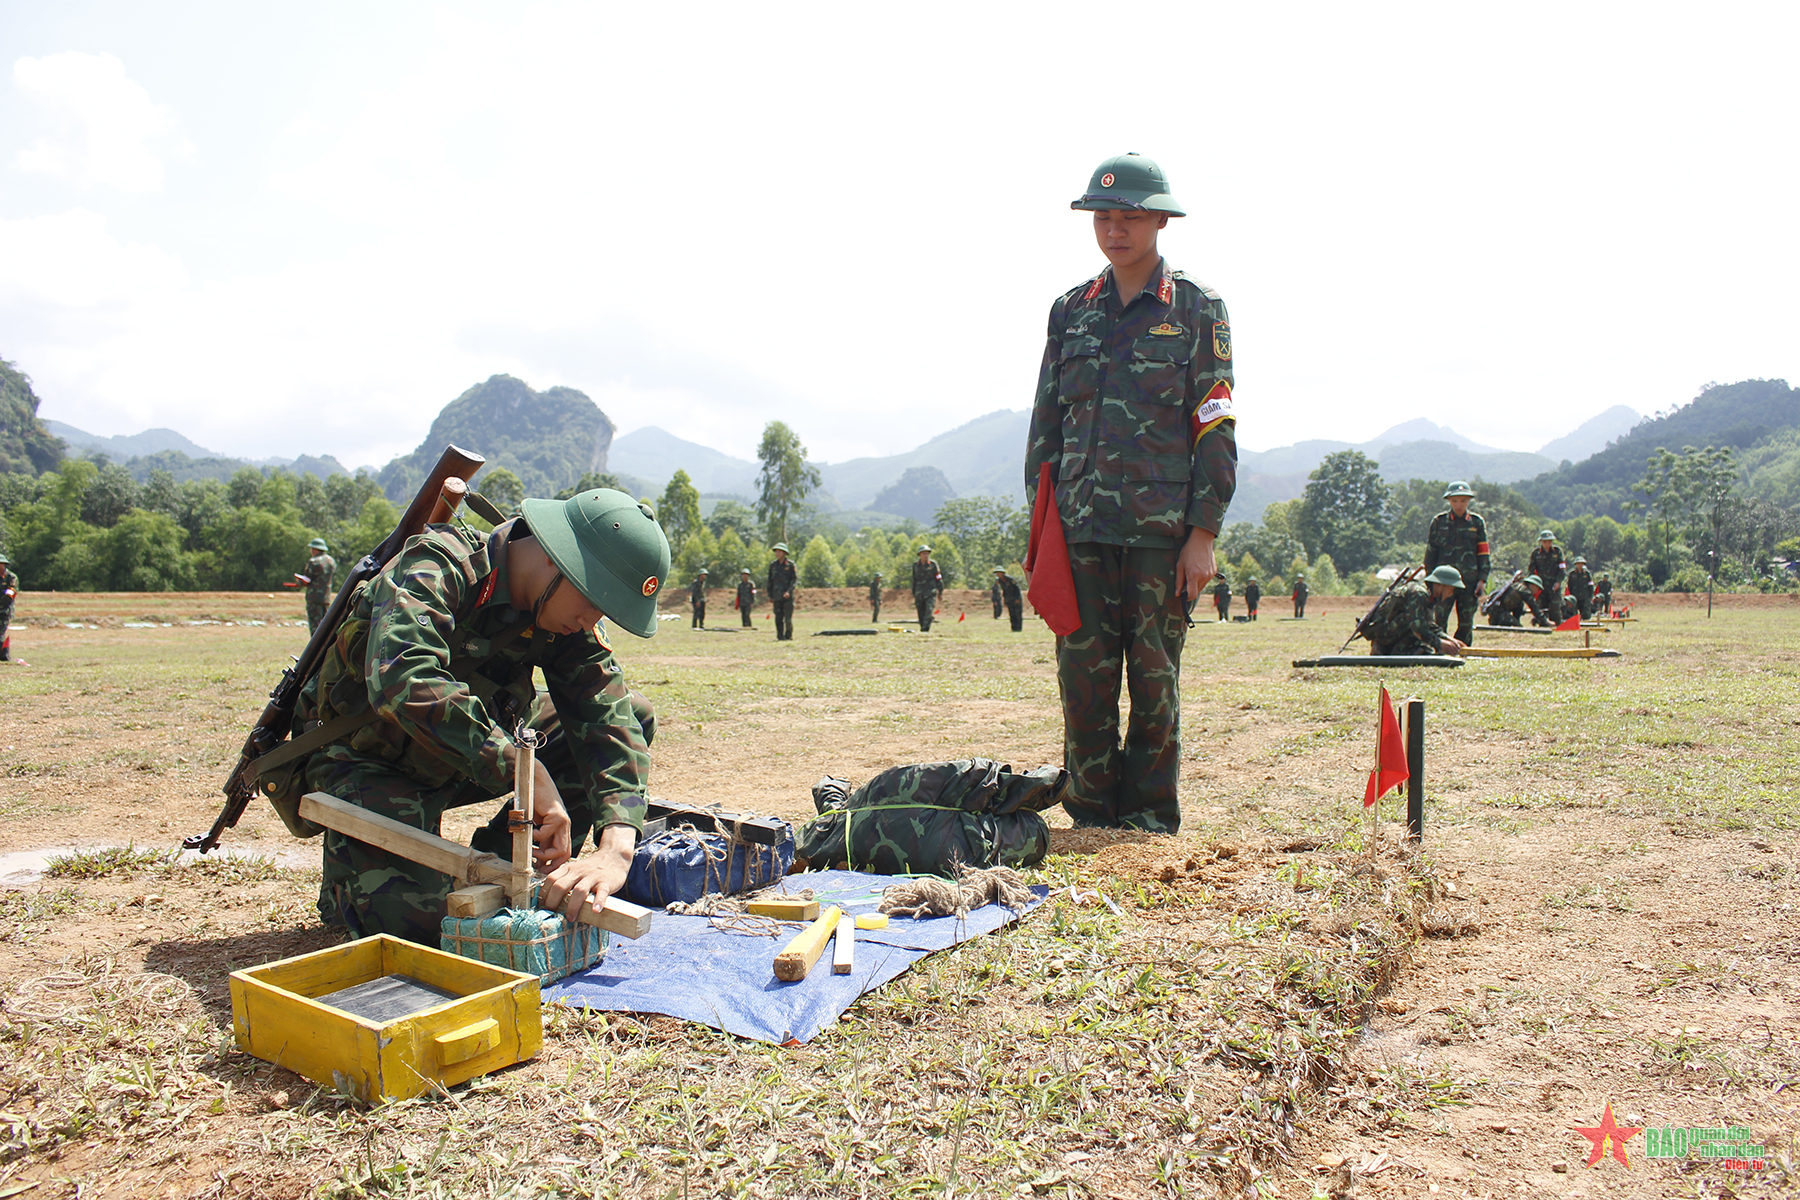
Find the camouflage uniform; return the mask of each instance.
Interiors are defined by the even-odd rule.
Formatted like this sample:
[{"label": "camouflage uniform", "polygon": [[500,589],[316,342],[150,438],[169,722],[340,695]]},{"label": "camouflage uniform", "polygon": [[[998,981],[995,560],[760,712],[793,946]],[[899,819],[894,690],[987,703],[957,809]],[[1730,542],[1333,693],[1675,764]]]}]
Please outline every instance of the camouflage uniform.
[{"label": "camouflage uniform", "polygon": [[1601,615],[1610,615],[1611,607],[1612,585],[1610,579],[1603,576],[1595,585],[1593,602],[1595,611]]},{"label": "camouflage uniform", "polygon": [[0,662],[10,661],[10,648],[9,629],[17,593],[21,586],[19,578],[8,566],[0,564]]},{"label": "camouflage uniform", "polygon": [[1562,586],[1567,568],[1562,548],[1554,543],[1548,551],[1543,550],[1541,542],[1532,552],[1527,567],[1527,573],[1537,575],[1542,583],[1542,594],[1540,602],[1545,612],[1553,618],[1552,623],[1562,620]]},{"label": "camouflage uniform", "polygon": [[886,874],[915,872],[951,875],[957,866],[1036,866],[1048,852],[1048,827],[1039,812],[1058,802],[1067,774],[1054,766],[1023,774],[992,760],[973,759],[892,767],[853,790],[848,781],[825,777],[812,790],[818,817],[800,829],[795,854],[815,870],[840,866]]},{"label": "camouflage uniform", "polygon": [[1454,606],[1457,619],[1455,637],[1465,644],[1472,644],[1473,626],[1480,595],[1485,591],[1491,569],[1490,548],[1483,518],[1471,510],[1459,519],[1451,509],[1435,515],[1429,528],[1424,563],[1427,572],[1441,565],[1448,565],[1458,569],[1464,584],[1452,596],[1436,603],[1436,621],[1447,628],[1450,609]]},{"label": "camouflage uniform", "polygon": [[1253,621],[1257,619],[1259,605],[1261,594],[1260,586],[1254,580],[1247,585],[1244,595],[1248,618]]},{"label": "camouflage uniform", "polygon": [[1447,635],[1435,620],[1436,603],[1432,600],[1428,584],[1415,578],[1399,585],[1388,596],[1366,634],[1371,642],[1370,654],[1386,656],[1439,654],[1442,639]]},{"label": "camouflage uniform", "polygon": [[790,557],[786,560],[777,559],[769,564],[767,575],[767,592],[772,606],[777,640],[793,640],[793,623],[794,595],[797,579],[797,568]]},{"label": "camouflage uniform", "polygon": [[[1034,500],[1041,464],[1050,462],[1069,550],[1081,627],[1057,641],[1058,678],[1065,721],[1065,764],[1072,776],[1065,807],[1078,825],[1130,826],[1173,833],[1179,829],[1179,666],[1187,625],[1183,601],[1173,588],[1178,554],[1192,527],[1217,533],[1236,486],[1236,449],[1230,397],[1232,374],[1228,312],[1215,291],[1169,268],[1165,260],[1137,296],[1119,297],[1109,269],[1053,303],[1032,417],[1025,467],[1027,492]],[[1118,701],[1122,671],[1128,680],[1132,713],[1121,745]]]},{"label": "camouflage uniform", "polygon": [[1487,608],[1488,624],[1498,626],[1522,626],[1524,612],[1529,608],[1535,625],[1544,626],[1555,624],[1547,616],[1538,599],[1530,595],[1530,586],[1522,578],[1513,580],[1503,587],[1491,600]]},{"label": "camouflage uniform", "polygon": [[921,631],[929,631],[937,598],[943,587],[941,572],[936,562],[928,561],[923,563],[915,561],[912,565],[911,587]]},{"label": "camouflage uniform", "polygon": [[690,601],[692,612],[691,628],[704,629],[706,605],[706,576],[697,576],[690,587]]},{"label": "camouflage uniform", "polygon": [[[647,703],[628,688],[607,642],[593,629],[559,637],[530,627],[530,614],[512,608],[505,556],[507,529],[483,536],[460,526],[434,525],[412,540],[383,572],[358,588],[319,671],[304,687],[296,715],[295,734],[321,722],[374,709],[377,718],[313,753],[305,764],[305,785],[435,834],[445,809],[487,801],[512,791],[513,778],[502,757],[516,723],[528,717],[551,736],[541,756],[571,818],[571,851],[578,854],[589,834],[616,823],[642,829],[654,718]],[[436,947],[451,878],[329,830],[325,835],[319,914],[359,937],[383,931]],[[472,840],[474,849],[511,856],[505,804]],[[547,702],[534,691],[533,668],[540,669],[549,688]]]},{"label": "camouflage uniform", "polygon": [[991,597],[993,613],[993,617],[996,621],[1001,617],[1003,609],[1003,596],[1000,582],[996,580],[991,589]]},{"label": "camouflage uniform", "polygon": [[868,594],[868,598],[871,605],[871,623],[879,622],[879,616],[882,599],[881,579],[877,578],[870,583]]},{"label": "camouflage uniform", "polygon": [[752,612],[757,591],[753,582],[748,578],[740,576],[736,592],[736,606],[740,613],[742,626],[746,628],[753,627]]},{"label": "camouflage uniform", "polygon": [[1302,578],[1296,580],[1291,595],[1293,601],[1295,618],[1303,618],[1307,601],[1309,594],[1309,590],[1306,581]]},{"label": "camouflage uniform", "polygon": [[1228,621],[1231,599],[1233,594],[1229,583],[1221,576],[1213,586],[1213,600],[1219,622]]},{"label": "camouflage uniform", "polygon": [[1594,586],[1592,578],[1585,564],[1578,563],[1570,569],[1567,580],[1569,591],[1574,600],[1582,620],[1589,620],[1594,614]]},{"label": "camouflage uniform", "polygon": [[1012,632],[1020,632],[1023,628],[1023,598],[1018,582],[1009,575],[1002,577],[997,586],[1001,592],[1003,603],[1009,617]]},{"label": "camouflage uniform", "polygon": [[307,580],[305,594],[309,632],[316,632],[319,624],[323,619],[333,596],[333,585],[336,567],[335,560],[327,553],[322,552],[310,558],[307,567]]}]

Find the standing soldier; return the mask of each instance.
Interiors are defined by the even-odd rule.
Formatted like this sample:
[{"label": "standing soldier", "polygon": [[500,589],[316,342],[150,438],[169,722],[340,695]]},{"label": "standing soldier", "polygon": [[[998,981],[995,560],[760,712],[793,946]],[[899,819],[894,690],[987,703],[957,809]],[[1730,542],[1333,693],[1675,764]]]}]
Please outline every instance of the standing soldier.
[{"label": "standing soldier", "polygon": [[917,560],[912,566],[911,587],[921,631],[929,631],[937,598],[943,587],[941,572],[938,565],[930,557],[932,548],[928,545],[919,547]]},{"label": "standing soldier", "polygon": [[692,609],[692,629],[704,629],[707,578],[709,573],[707,569],[701,567],[690,588],[690,601]]},{"label": "standing soldier", "polygon": [[[521,514],[483,535],[460,525],[431,525],[350,596],[343,626],[298,700],[296,723],[320,722],[340,733],[302,759],[299,786],[338,797],[369,811],[436,834],[444,810],[487,802],[513,791],[518,729],[529,717],[550,739],[536,759],[534,862],[546,873],[542,903],[571,917],[623,887],[644,817],[654,717],[645,699],[629,689],[599,620],[603,617],[641,638],[656,634],[656,594],[670,569],[669,545],[648,508],[620,491],[598,489],[562,501],[526,499]],[[319,915],[357,938],[383,932],[436,947],[451,877],[340,833],[325,832]],[[470,842],[478,851],[509,854],[508,803]],[[539,704],[533,678],[541,671],[553,709]],[[578,858],[591,831],[598,852]]]},{"label": "standing soldier", "polygon": [[309,633],[316,632],[319,624],[323,619],[332,597],[336,563],[328,553],[327,543],[321,538],[315,537],[308,543],[311,553],[305,574],[298,576],[304,583]]},{"label": "standing soldier", "polygon": [[19,577],[11,570],[9,560],[4,552],[0,552],[0,662],[11,662],[9,629],[17,593],[20,587]]},{"label": "standing soldier", "polygon": [[1445,564],[1460,572],[1463,583],[1449,599],[1439,601],[1441,606],[1435,617],[1438,624],[1447,628],[1450,606],[1454,604],[1456,615],[1455,638],[1464,645],[1473,645],[1473,626],[1479,597],[1485,589],[1491,568],[1490,547],[1483,518],[1469,509],[1475,494],[1465,481],[1451,482],[1444,495],[1450,509],[1436,515],[1429,527],[1424,565],[1428,573]]},{"label": "standing soldier", "polygon": [[767,571],[767,592],[772,607],[777,640],[792,640],[793,634],[792,620],[797,573],[796,566],[789,560],[789,550],[786,542],[778,542],[772,548],[776,556]]},{"label": "standing soldier", "polygon": [[991,589],[991,597],[993,609],[993,618],[997,620],[1001,617],[1003,606],[1003,596],[999,578],[1004,572],[1003,568],[995,567],[996,576]]},{"label": "standing soldier", "polygon": [[1003,567],[994,567],[996,577],[995,588],[999,591],[1010,620],[1012,631],[1019,632],[1023,630],[1023,599],[1019,585]]},{"label": "standing soldier", "polygon": [[1303,619],[1309,590],[1303,573],[1298,573],[1291,594],[1294,607],[1294,619]]},{"label": "standing soldier", "polygon": [[1261,590],[1256,578],[1252,577],[1247,582],[1245,594],[1245,601],[1248,619],[1252,621],[1257,620],[1259,602],[1261,595]]},{"label": "standing soldier", "polygon": [[[1156,163],[1133,152],[1102,162],[1072,208],[1091,212],[1093,235],[1110,266],[1053,302],[1024,463],[1028,500],[1034,502],[1046,466],[1056,494],[1049,518],[1063,523],[1080,626],[1057,640],[1057,672],[1065,725],[1065,766],[1071,774],[1065,807],[1077,826],[1130,827],[1173,834],[1179,830],[1180,667],[1189,603],[1198,600],[1216,572],[1213,546],[1236,485],[1231,336],[1225,305],[1216,291],[1172,268],[1158,250],[1158,236],[1170,218],[1185,215]],[[1121,734],[1119,695],[1122,675],[1130,696],[1130,717]]]},{"label": "standing soldier", "polygon": [[1594,583],[1588,569],[1586,557],[1578,554],[1572,562],[1567,581],[1569,591],[1574,600],[1581,619],[1585,621],[1593,616]]},{"label": "standing soldier", "polygon": [[878,623],[882,597],[882,587],[883,575],[878,570],[873,576],[869,589],[868,597],[871,605],[871,623]]},{"label": "standing soldier", "polygon": [[1532,551],[1527,568],[1529,574],[1537,576],[1540,581],[1543,595],[1541,601],[1553,624],[1562,620],[1562,587],[1566,570],[1563,549],[1555,543],[1553,531],[1547,528],[1540,531],[1538,547]]},{"label": "standing soldier", "polygon": [[737,586],[734,605],[740,612],[742,627],[753,628],[752,611],[757,593],[749,568],[742,568],[740,576],[740,580]]},{"label": "standing soldier", "polygon": [[1608,574],[1603,572],[1599,577],[1595,585],[1594,602],[1595,609],[1601,616],[1609,616],[1611,612],[1612,585]]},{"label": "standing soldier", "polygon": [[1213,598],[1219,622],[1227,622],[1229,618],[1229,612],[1232,595],[1232,590],[1225,576],[1221,573],[1217,578],[1213,588]]}]

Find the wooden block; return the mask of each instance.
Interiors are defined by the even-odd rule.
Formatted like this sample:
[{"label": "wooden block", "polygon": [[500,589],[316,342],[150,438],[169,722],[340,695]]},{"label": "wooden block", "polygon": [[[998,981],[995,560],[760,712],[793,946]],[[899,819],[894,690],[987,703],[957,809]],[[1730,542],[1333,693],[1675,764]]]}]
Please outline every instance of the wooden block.
[{"label": "wooden block", "polygon": [[876,930],[885,929],[889,923],[888,914],[878,913],[858,915],[855,919],[855,927],[860,930]]},{"label": "wooden block", "polygon": [[826,943],[835,931],[840,910],[836,905],[824,911],[820,918],[799,934],[775,956],[774,969],[777,978],[786,982],[803,981],[820,956]]},{"label": "wooden block", "polygon": [[507,897],[505,889],[495,884],[476,884],[452,891],[447,898],[447,915],[454,918],[481,918],[492,914],[504,906]]},{"label": "wooden block", "polygon": [[853,969],[855,920],[847,915],[838,918],[834,941],[833,974],[840,975],[851,974]]},{"label": "wooden block", "polygon": [[750,901],[746,907],[749,914],[767,916],[783,920],[812,921],[820,915],[821,904],[815,900],[776,900]]},{"label": "wooden block", "polygon": [[649,932],[653,915],[651,910],[614,896],[607,899],[599,910],[590,902],[579,911],[580,923],[591,925],[616,935],[635,940]]}]

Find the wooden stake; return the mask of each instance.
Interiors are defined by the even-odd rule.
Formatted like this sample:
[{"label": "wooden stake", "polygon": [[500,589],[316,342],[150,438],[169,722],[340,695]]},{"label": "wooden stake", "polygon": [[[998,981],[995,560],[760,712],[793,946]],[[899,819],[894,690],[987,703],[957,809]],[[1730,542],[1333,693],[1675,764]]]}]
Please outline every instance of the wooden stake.
[{"label": "wooden stake", "polygon": [[749,914],[766,916],[782,920],[809,921],[816,919],[821,911],[821,904],[815,900],[794,899],[790,900],[772,899],[748,902],[745,909]]},{"label": "wooden stake", "polygon": [[853,971],[855,919],[847,915],[839,916],[836,928],[834,946],[833,975],[849,975]]},{"label": "wooden stake", "polygon": [[817,920],[793,939],[774,958],[774,971],[777,978],[785,982],[793,982],[805,979],[837,927],[840,908],[832,906]]},{"label": "wooden stake", "polygon": [[513,809],[510,815],[510,826],[512,834],[512,875],[507,888],[511,907],[522,910],[530,906],[533,875],[533,845],[535,752],[542,739],[537,731],[522,726],[516,733],[518,748],[515,760],[515,788]]}]

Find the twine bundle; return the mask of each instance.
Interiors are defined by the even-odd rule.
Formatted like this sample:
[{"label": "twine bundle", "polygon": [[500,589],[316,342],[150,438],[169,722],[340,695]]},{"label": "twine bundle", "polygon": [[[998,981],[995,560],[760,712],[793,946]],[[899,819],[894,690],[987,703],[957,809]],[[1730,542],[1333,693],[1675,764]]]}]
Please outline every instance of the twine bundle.
[{"label": "twine bundle", "polygon": [[890,915],[917,918],[953,915],[964,919],[970,911],[992,903],[998,903],[1017,912],[1025,908],[1033,898],[1021,875],[1013,868],[1002,866],[975,870],[959,866],[956,884],[934,877],[923,877],[892,885],[884,890],[879,910]]}]

